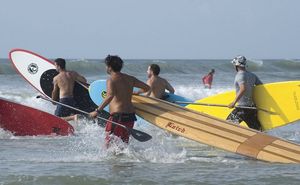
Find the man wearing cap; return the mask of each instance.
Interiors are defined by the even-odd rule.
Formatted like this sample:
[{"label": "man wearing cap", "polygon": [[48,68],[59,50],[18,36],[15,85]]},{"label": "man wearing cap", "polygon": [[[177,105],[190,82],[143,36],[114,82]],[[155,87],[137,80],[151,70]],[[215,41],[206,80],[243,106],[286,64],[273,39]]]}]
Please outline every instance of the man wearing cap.
[{"label": "man wearing cap", "polygon": [[262,83],[258,77],[254,74],[246,70],[246,65],[247,59],[243,56],[236,56],[232,61],[232,63],[235,67],[237,73],[236,74],[235,78],[234,83],[236,90],[236,96],[233,102],[228,105],[229,108],[235,108],[229,115],[226,120],[228,120],[235,123],[239,123],[243,121],[247,123],[248,127],[258,130],[261,130],[261,125],[258,119],[257,114],[257,109],[250,109],[235,107],[236,103],[240,106],[255,107],[255,104],[253,100],[253,88],[257,85],[262,84]]}]

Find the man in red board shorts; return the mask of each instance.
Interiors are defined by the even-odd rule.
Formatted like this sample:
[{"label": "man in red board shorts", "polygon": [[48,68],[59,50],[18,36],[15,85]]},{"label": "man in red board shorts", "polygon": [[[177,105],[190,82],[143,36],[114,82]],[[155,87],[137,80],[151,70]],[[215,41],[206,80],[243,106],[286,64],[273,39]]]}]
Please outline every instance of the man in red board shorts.
[{"label": "man in red board shorts", "polygon": [[128,143],[129,139],[129,135],[126,129],[117,125],[112,123],[112,121],[119,123],[132,129],[136,120],[134,107],[131,101],[134,87],[141,88],[137,94],[146,92],[150,90],[149,86],[143,82],[132,76],[120,72],[123,66],[123,61],[120,57],[116,56],[112,56],[108,55],[105,59],[106,69],[107,72],[110,76],[106,83],[107,94],[102,103],[95,111],[90,113],[90,117],[96,117],[98,112],[104,109],[109,104],[109,111],[111,115],[106,125],[106,146],[108,147],[111,140],[111,136],[112,134],[121,138],[123,142]]}]

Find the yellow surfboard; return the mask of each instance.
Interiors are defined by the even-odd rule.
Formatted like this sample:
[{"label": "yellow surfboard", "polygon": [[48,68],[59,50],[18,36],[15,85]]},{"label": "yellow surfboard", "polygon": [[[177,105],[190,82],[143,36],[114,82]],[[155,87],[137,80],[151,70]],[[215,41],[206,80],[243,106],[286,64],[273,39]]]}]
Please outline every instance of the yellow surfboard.
[{"label": "yellow surfboard", "polygon": [[[262,125],[263,130],[268,130],[285,125],[291,123],[300,119],[300,81],[285,81],[287,82],[282,82],[265,84],[254,87],[254,100],[256,105],[258,109],[258,117]],[[226,107],[208,106],[189,104],[187,108],[211,115],[225,120],[232,110]],[[235,97],[235,92],[233,91],[224,93],[202,99],[196,101],[196,103],[218,104],[222,104],[227,105],[233,101]],[[267,110],[265,111],[259,110],[260,109]]]}]

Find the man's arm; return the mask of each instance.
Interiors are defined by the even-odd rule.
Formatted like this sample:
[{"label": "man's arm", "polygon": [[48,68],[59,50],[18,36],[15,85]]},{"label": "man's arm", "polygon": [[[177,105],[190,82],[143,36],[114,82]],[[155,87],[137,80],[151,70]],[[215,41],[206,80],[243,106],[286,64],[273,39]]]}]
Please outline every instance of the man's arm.
[{"label": "man's arm", "polygon": [[87,82],[86,78],[80,75],[79,73],[75,72],[74,71],[75,76],[75,80],[80,82],[83,83],[87,83]]},{"label": "man's arm", "polygon": [[99,111],[103,110],[112,100],[115,94],[115,90],[111,79],[108,79],[106,83],[107,89],[106,97],[104,99],[97,109]]},{"label": "man's arm", "polygon": [[259,85],[263,84],[261,80],[256,76],[256,80],[255,85]]},{"label": "man's arm", "polygon": [[213,79],[213,75],[210,74],[208,77],[208,86],[210,90],[211,88]]},{"label": "man's arm", "polygon": [[[152,82],[149,78],[147,81],[147,84],[150,88],[150,90],[144,95],[149,96],[150,96],[151,92]],[[138,95],[138,92],[137,93]]]},{"label": "man's arm", "polygon": [[165,80],[166,84],[166,89],[170,92],[168,93],[174,94],[175,90],[170,84],[167,80]]},{"label": "man's arm", "polygon": [[134,77],[134,87],[140,88],[138,92],[137,93],[139,94],[149,92],[151,90],[150,86]]},{"label": "man's arm", "polygon": [[54,78],[53,83],[54,86],[52,92],[51,97],[54,101],[58,101],[59,99],[59,89],[58,84],[56,78]]},{"label": "man's arm", "polygon": [[230,108],[234,108],[235,105],[240,99],[244,94],[246,90],[246,87],[244,83],[243,83],[239,85],[240,88],[237,94],[236,93],[236,97],[234,101],[227,106]]},{"label": "man's arm", "polygon": [[112,100],[114,96],[114,91],[115,93],[111,79],[108,79],[106,83],[106,85],[107,91],[106,96],[102,102],[96,110],[90,113],[89,114],[90,117],[94,118],[98,115],[97,111],[100,111],[104,109]]},{"label": "man's arm", "polygon": [[202,81],[204,85],[205,83],[205,81],[204,81],[206,77],[206,75],[202,77]]}]

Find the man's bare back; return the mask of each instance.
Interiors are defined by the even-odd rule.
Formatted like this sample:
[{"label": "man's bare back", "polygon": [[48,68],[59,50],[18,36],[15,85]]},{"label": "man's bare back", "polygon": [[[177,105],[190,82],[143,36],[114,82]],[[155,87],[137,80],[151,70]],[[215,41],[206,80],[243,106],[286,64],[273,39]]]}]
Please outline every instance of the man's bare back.
[{"label": "man's bare back", "polygon": [[78,72],[72,71],[60,71],[58,75],[54,77],[53,82],[54,88],[52,94],[52,98],[57,100],[58,98],[56,97],[62,98],[69,97],[73,97],[73,92],[75,81],[80,81],[78,82],[86,83],[86,79],[82,76],[77,73]]},{"label": "man's bare back", "polygon": [[[135,112],[134,107],[131,101],[132,100],[133,90],[134,87],[140,88],[143,93],[144,93],[150,90],[150,88],[148,85],[134,77],[120,72],[114,72],[109,68],[107,68],[109,75],[110,73],[110,77],[107,81],[107,93],[105,98],[102,103],[97,109],[98,110],[103,110],[108,104],[110,109],[109,111],[111,115],[115,113],[133,113]],[[96,112],[90,114],[92,118],[97,115]]]},{"label": "man's bare back", "polygon": [[146,89],[145,88],[149,89],[146,84],[138,80],[134,77],[123,73],[113,73],[109,79],[107,81],[107,95],[106,99],[112,99],[109,102],[110,108],[109,106],[110,111],[108,111],[112,114],[117,113],[135,113],[133,105],[131,101],[132,97],[133,89],[135,87]]},{"label": "man's bare back", "polygon": [[174,94],[175,91],[173,87],[169,84],[167,80],[158,76],[160,72],[160,67],[156,64],[151,64],[148,68],[147,72],[148,76],[147,84],[149,85],[151,89],[147,92],[147,96],[153,97],[156,98],[163,99],[163,98],[165,94],[165,90],[167,90],[172,94]]},{"label": "man's bare back", "polygon": [[57,76],[55,76],[53,80],[54,84],[54,89],[57,88],[59,89],[59,94],[60,98],[71,97],[73,97],[73,93],[74,85],[76,80],[76,76],[79,75],[75,73],[77,72],[69,71],[62,71],[64,72],[60,72]]},{"label": "man's bare back", "polygon": [[122,73],[119,73],[111,75],[111,77],[107,82],[107,94],[110,95],[110,94],[115,95],[110,103],[110,112],[111,114],[116,113],[134,113],[134,108],[131,101],[134,84],[136,79],[133,77]]},{"label": "man's bare back", "polygon": [[166,88],[168,90],[170,89],[169,85],[170,86],[168,82],[164,79],[158,76],[152,76],[149,80],[148,78],[147,84],[151,87],[151,91],[149,95],[150,97],[161,98],[164,96]]}]

